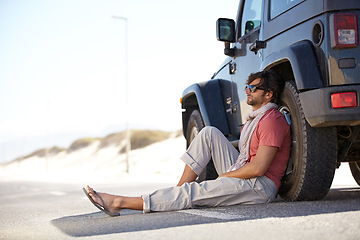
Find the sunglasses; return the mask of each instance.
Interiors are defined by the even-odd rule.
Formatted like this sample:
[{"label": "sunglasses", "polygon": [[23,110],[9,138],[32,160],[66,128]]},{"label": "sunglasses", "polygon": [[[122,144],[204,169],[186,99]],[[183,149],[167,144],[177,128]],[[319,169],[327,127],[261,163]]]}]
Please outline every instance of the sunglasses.
[{"label": "sunglasses", "polygon": [[246,85],[245,88],[245,92],[248,88],[252,94],[253,93],[257,90],[264,90],[265,92],[265,89],[255,85]]}]

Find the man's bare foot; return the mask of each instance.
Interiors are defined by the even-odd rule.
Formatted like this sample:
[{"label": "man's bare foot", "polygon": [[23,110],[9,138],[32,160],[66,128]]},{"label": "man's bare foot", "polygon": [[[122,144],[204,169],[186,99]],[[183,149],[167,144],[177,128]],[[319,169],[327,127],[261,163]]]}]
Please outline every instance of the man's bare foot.
[{"label": "man's bare foot", "polygon": [[92,188],[88,186],[86,186],[86,189],[89,194],[89,195],[95,202],[101,206],[107,211],[113,214],[119,213],[121,210],[121,197],[119,196],[109,194],[105,193],[100,193],[96,191]]}]

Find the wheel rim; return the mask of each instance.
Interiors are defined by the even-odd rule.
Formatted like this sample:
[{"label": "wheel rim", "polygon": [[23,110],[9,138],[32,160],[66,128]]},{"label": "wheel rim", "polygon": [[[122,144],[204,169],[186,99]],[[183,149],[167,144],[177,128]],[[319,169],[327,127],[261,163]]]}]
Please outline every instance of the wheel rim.
[{"label": "wheel rim", "polygon": [[279,106],[279,111],[283,114],[289,126],[290,125],[291,127],[291,117],[290,110],[285,106],[281,106],[280,108]]},{"label": "wheel rim", "polygon": [[[283,179],[285,182],[289,180],[293,171],[294,165],[293,163],[294,159],[294,154],[292,153],[293,149],[296,149],[296,137],[292,137],[296,134],[290,134],[292,135],[291,141],[291,152],[287,167],[284,178]],[[288,124],[289,126],[290,124],[291,132],[293,133],[293,129],[292,131],[293,126],[292,126],[290,110],[285,106],[281,106],[279,109],[279,110],[284,116]]]},{"label": "wheel rim", "polygon": [[291,114],[289,108],[289,107],[284,105],[279,107],[279,111],[283,114],[287,122],[290,126],[291,132],[291,146],[290,155],[284,177],[282,178],[283,183],[290,183],[296,180],[297,165],[296,163],[299,149],[297,149],[297,143],[299,139],[296,133],[296,123],[293,122],[291,118]]},{"label": "wheel rim", "polygon": [[193,139],[197,136],[199,132],[196,126],[195,126],[193,127],[192,128],[190,134],[190,139],[189,137],[191,143]]}]

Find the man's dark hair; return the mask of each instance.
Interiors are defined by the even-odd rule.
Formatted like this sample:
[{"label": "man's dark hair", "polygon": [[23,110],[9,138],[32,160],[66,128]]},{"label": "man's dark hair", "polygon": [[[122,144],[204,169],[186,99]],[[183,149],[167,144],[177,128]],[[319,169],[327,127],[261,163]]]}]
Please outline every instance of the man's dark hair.
[{"label": "man's dark hair", "polygon": [[271,100],[271,102],[278,104],[280,100],[281,94],[284,88],[285,84],[281,76],[274,71],[272,70],[266,70],[259,72],[250,74],[249,78],[248,76],[247,84],[251,84],[254,80],[260,78],[261,80],[259,84],[256,86],[264,88],[266,92],[272,91],[273,92],[273,96]]}]

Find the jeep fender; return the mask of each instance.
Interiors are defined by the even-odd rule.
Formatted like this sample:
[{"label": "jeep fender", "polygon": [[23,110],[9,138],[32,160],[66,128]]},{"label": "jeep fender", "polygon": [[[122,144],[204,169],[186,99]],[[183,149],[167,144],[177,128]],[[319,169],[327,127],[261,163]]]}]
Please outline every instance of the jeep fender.
[{"label": "jeep fender", "polygon": [[205,126],[213,126],[217,128],[225,135],[229,135],[229,128],[227,122],[221,91],[220,84],[219,80],[211,80],[205,82],[197,83],[190,86],[183,91],[182,98],[182,109],[184,109],[183,116],[183,130],[185,135],[188,121],[188,120],[193,109],[199,109],[201,113]]},{"label": "jeep fender", "polygon": [[271,54],[263,61],[262,65],[262,69],[268,69],[286,61],[289,61],[292,69],[297,88],[300,91],[310,89],[319,88],[323,87],[323,83],[321,75],[318,66],[318,62],[312,46],[311,42],[305,40],[293,44]]}]

